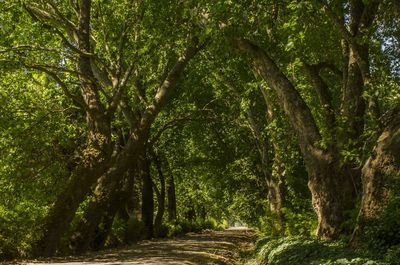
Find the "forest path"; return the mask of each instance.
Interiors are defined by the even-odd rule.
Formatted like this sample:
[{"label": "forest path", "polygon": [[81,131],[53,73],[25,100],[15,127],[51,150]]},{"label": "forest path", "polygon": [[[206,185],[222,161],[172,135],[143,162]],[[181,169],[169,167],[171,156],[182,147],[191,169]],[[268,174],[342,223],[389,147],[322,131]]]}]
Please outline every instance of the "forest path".
[{"label": "forest path", "polygon": [[217,265],[234,264],[238,264],[239,252],[251,249],[255,238],[254,231],[244,228],[231,228],[223,231],[209,231],[199,234],[191,233],[181,237],[166,239],[147,240],[125,248],[108,250],[77,257],[63,257],[46,260],[24,262],[19,264],[61,264],[66,265],[89,264],[97,265],[104,264],[111,265],[140,264],[163,265],[176,265],[180,264],[189,265],[202,265],[213,264]]}]

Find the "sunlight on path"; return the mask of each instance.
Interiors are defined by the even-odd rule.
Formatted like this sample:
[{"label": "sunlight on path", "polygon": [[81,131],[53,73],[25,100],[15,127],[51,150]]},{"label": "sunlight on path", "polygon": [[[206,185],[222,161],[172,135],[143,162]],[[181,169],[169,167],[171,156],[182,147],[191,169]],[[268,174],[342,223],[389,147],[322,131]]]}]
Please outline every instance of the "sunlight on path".
[{"label": "sunlight on path", "polygon": [[86,256],[54,258],[49,260],[45,260],[25,262],[19,264],[62,264],[69,265],[86,264],[101,265],[99,264],[120,265],[132,264],[173,265],[177,264],[190,265],[198,265],[217,264],[215,265],[235,264],[240,250],[249,247],[254,239],[254,233],[246,227],[235,227],[222,231],[210,231],[199,234],[191,233],[183,237],[168,239],[161,239],[144,241],[126,248],[109,250],[90,254]]}]

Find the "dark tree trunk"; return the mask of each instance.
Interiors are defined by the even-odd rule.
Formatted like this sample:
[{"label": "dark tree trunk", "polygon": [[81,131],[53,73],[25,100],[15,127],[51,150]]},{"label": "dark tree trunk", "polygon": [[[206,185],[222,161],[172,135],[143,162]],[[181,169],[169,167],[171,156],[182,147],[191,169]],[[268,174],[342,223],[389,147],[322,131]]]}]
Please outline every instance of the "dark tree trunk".
[{"label": "dark tree trunk", "polygon": [[[104,248],[104,245],[111,231],[112,225],[115,217],[118,216],[125,221],[129,221],[130,217],[129,212],[129,207],[128,205],[132,196],[133,191],[135,183],[135,175],[134,173],[138,167],[134,166],[128,170],[128,174],[125,178],[125,182],[121,188],[115,189],[113,193],[109,196],[111,202],[106,210],[103,215],[100,223],[95,231],[93,239],[87,239],[90,243],[90,249],[97,250]],[[128,241],[125,237],[125,243],[128,243]],[[81,252],[87,249],[80,249]]]},{"label": "dark tree trunk", "polygon": [[88,250],[92,241],[94,240],[96,230],[97,230],[103,218],[113,218],[116,212],[115,209],[120,209],[120,206],[125,204],[127,198],[123,194],[123,183],[129,168],[134,167],[136,161],[142,148],[143,141],[139,141],[140,137],[136,137],[137,141],[129,141],[124,150],[120,152],[114,164],[107,173],[98,180],[98,184],[94,192],[95,200],[92,200],[87,209],[84,216],[77,225],[77,228],[71,240],[71,244],[75,249],[76,253],[82,253]]},{"label": "dark tree trunk", "polygon": [[187,210],[185,214],[186,220],[187,220],[191,222],[195,221],[197,217],[196,211],[192,201],[190,201],[189,209]]},{"label": "dark tree trunk", "polygon": [[175,221],[177,217],[176,208],[176,203],[175,184],[174,177],[170,169],[170,173],[168,177],[167,178],[167,198],[168,220],[171,222]]},{"label": "dark tree trunk", "polygon": [[[116,208],[126,201],[121,201],[120,192],[124,174],[132,165],[138,159],[138,174],[142,175],[143,183],[143,190],[142,197],[146,210],[143,211],[143,203],[142,205],[142,214],[145,213],[144,221],[149,222],[150,210],[146,211],[148,209],[153,209],[153,193],[148,191],[149,179],[151,188],[151,180],[148,166],[147,161],[143,164],[145,146],[148,140],[150,127],[159,112],[166,103],[170,91],[174,89],[179,78],[190,59],[196,54],[199,49],[198,47],[190,46],[185,50],[183,57],[179,58],[175,65],[159,88],[153,102],[144,111],[141,120],[132,111],[125,102],[121,102],[121,107],[131,126],[131,133],[128,142],[122,151],[120,151],[113,166],[110,170],[99,179],[95,193],[95,198],[86,211],[85,216],[78,225],[78,228],[72,239],[72,243],[79,254],[87,250],[94,238],[96,232],[103,217],[108,218],[114,217]],[[151,227],[147,222],[148,228],[149,237],[153,236],[153,217],[151,217]],[[147,171],[147,176],[142,174]]]},{"label": "dark tree trunk", "polygon": [[[111,143],[111,137],[110,122],[108,118],[105,114],[105,109],[101,102],[98,92],[97,84],[91,81],[95,79],[91,68],[90,57],[83,54],[78,54],[76,64],[76,70],[80,73],[79,78],[82,98],[83,98],[88,128],[87,147],[82,153],[81,164],[73,173],[70,181],[67,187],[58,197],[55,203],[44,221],[43,234],[39,240],[33,247],[33,253],[37,256],[50,256],[55,254],[59,246],[61,238],[68,229],[69,225],[72,220],[79,205],[86,197],[95,181],[107,170],[112,148]],[[91,0],[84,0],[80,2],[80,9],[77,32],[77,45],[80,50],[87,53],[91,52],[89,37],[90,35],[90,18]]]},{"label": "dark tree trunk", "polygon": [[158,174],[160,183],[160,187],[159,191],[155,185],[155,187],[157,198],[158,203],[157,206],[157,211],[154,223],[154,228],[155,234],[157,237],[161,226],[165,210],[165,196],[166,198],[165,178],[162,169],[162,165],[159,157],[153,152],[152,151],[153,160],[155,165],[157,169]]},{"label": "dark tree trunk", "polygon": [[142,219],[144,223],[145,227],[146,238],[152,238],[154,234],[154,227],[153,223],[154,215],[154,200],[153,187],[153,183],[150,172],[150,163],[147,157],[143,156],[140,159],[140,174],[142,178],[143,183],[142,190],[142,208],[141,206],[142,214]]},{"label": "dark tree trunk", "polygon": [[35,256],[39,256],[46,257],[54,255],[58,249],[61,238],[68,230],[70,224],[80,204],[86,197],[89,192],[91,187],[99,176],[105,171],[105,166],[100,166],[96,169],[86,169],[84,173],[79,170],[73,175],[67,187],[58,197],[54,205],[44,220],[43,233],[39,241],[37,241],[33,247],[33,252]]},{"label": "dark tree trunk", "polygon": [[104,215],[100,224],[95,231],[93,239],[88,239],[90,248],[91,249],[96,251],[99,250],[103,249],[107,239],[112,229],[113,222],[118,210],[121,207],[113,207],[115,208],[110,207],[109,212],[108,210],[107,215]]}]

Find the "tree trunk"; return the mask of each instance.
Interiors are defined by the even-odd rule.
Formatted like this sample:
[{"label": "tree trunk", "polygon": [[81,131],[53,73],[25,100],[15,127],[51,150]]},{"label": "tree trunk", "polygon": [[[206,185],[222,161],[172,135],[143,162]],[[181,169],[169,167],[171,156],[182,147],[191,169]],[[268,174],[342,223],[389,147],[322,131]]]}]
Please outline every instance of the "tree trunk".
[{"label": "tree trunk", "polygon": [[95,236],[96,231],[103,218],[109,215],[116,215],[114,209],[119,209],[121,205],[128,199],[121,195],[123,187],[123,181],[129,168],[132,167],[132,161],[136,161],[140,152],[144,147],[140,146],[144,143],[139,136],[131,139],[136,139],[137,141],[130,140],[127,144],[124,150],[120,152],[114,164],[105,175],[104,175],[98,180],[98,184],[94,193],[95,199],[91,201],[86,211],[84,216],[80,221],[74,234],[71,243],[77,253],[82,253],[88,250]]},{"label": "tree trunk", "polygon": [[[268,198],[269,206],[271,213],[277,217],[279,222],[279,227],[277,227],[277,232],[282,234],[284,227],[284,220],[282,211],[285,198],[285,191],[284,172],[285,168],[281,159],[281,149],[275,140],[273,135],[271,133],[271,140],[274,153],[273,161],[270,166],[274,170],[270,170],[270,179],[267,178],[268,192]],[[267,114],[266,116],[268,124],[270,124],[276,120],[276,117],[272,101],[268,95],[266,90],[263,86],[260,88],[267,110]],[[268,147],[265,143],[264,152],[268,152]]]},{"label": "tree trunk", "polygon": [[[282,210],[284,206],[285,194],[285,189],[286,189],[284,181],[284,167],[280,158],[279,154],[275,153],[274,158],[273,166],[271,167],[275,169],[271,172],[271,176],[269,180],[267,180],[268,194],[267,198],[268,198],[269,209],[272,214],[274,218],[277,218],[277,222],[274,226],[276,233],[280,234],[284,233],[285,222]],[[275,147],[275,151],[277,150]]]},{"label": "tree trunk", "polygon": [[144,222],[145,228],[146,238],[152,238],[154,234],[154,227],[153,223],[154,215],[154,200],[153,187],[153,183],[150,172],[150,165],[148,158],[143,155],[140,159],[140,174],[142,178],[143,183],[142,190],[142,221]]},{"label": "tree trunk", "polygon": [[[273,139],[265,139],[256,121],[255,116],[250,106],[246,111],[246,114],[249,126],[256,144],[260,159],[261,170],[265,180],[268,192],[267,197],[270,210],[273,215],[278,218],[280,230],[283,226],[282,210],[284,198],[284,186],[282,165],[277,165],[277,168],[282,169],[282,170],[272,171],[272,160],[269,154],[273,145],[273,150],[275,154],[275,159],[278,155],[277,152],[279,148],[276,144],[270,145],[270,141],[274,143]],[[274,113],[271,102],[268,98],[266,91],[262,86],[261,88],[261,92],[267,108],[267,123],[269,124],[274,121]],[[236,86],[226,79],[219,75],[216,75],[217,79],[227,86],[233,94],[237,100],[241,100],[241,96],[236,87]]]},{"label": "tree trunk", "polygon": [[355,230],[351,241],[351,245],[356,246],[361,242],[363,236],[364,228],[369,222],[379,217],[380,213],[385,210],[386,205],[387,206],[394,187],[398,187],[400,180],[400,122],[399,113],[397,113],[397,117],[394,116],[391,122],[384,130],[380,136],[373,150],[372,154],[363,167],[362,172],[363,196]]},{"label": "tree trunk", "polygon": [[168,217],[168,221],[172,222],[176,220],[177,216],[176,211],[176,201],[175,186],[175,182],[174,177],[170,169],[170,173],[168,177],[167,178],[167,201]]},{"label": "tree trunk", "polygon": [[76,211],[80,204],[86,197],[89,192],[91,187],[99,176],[105,171],[105,164],[101,165],[98,165],[98,168],[77,170],[73,175],[70,182],[68,183],[68,187],[58,196],[56,201],[44,221],[43,234],[33,247],[33,254],[36,256],[48,257],[54,255],[58,249],[61,238],[67,231]]},{"label": "tree trunk", "polygon": [[[128,121],[131,126],[131,134],[127,144],[117,157],[114,165],[98,182],[95,193],[95,198],[90,205],[86,213],[86,217],[82,219],[72,240],[77,252],[83,252],[88,249],[98,227],[102,219],[118,201],[118,192],[123,176],[133,161],[140,160],[140,155],[143,151],[148,140],[151,125],[162,108],[164,107],[171,92],[175,87],[178,80],[187,64],[200,49],[195,42],[195,46],[189,45],[162,83],[157,92],[152,103],[147,106],[143,113],[142,117],[139,121],[127,104],[122,104],[121,108],[128,119],[133,119]],[[146,192],[146,198],[150,208],[154,208],[153,204],[153,200]],[[143,177],[143,185],[148,192],[148,178]],[[152,237],[152,223],[149,232]]]},{"label": "tree trunk", "polygon": [[238,45],[240,49],[253,55],[254,59],[253,64],[256,71],[276,93],[278,97],[280,105],[287,116],[292,127],[297,134],[300,147],[309,176],[309,186],[312,196],[313,206],[318,218],[318,225],[317,234],[318,238],[327,239],[331,239],[337,237],[340,232],[340,227],[344,220],[344,211],[352,200],[348,198],[354,197],[354,187],[350,179],[346,175],[340,167],[338,151],[334,148],[327,150],[323,150],[317,147],[318,142],[322,140],[314,119],[309,108],[293,85],[278,67],[272,59],[260,48],[247,40],[239,40]]},{"label": "tree trunk", "polygon": [[158,204],[157,205],[157,211],[154,223],[154,228],[155,234],[157,237],[161,226],[165,210],[165,201],[166,193],[165,182],[165,178],[162,170],[160,158],[153,152],[152,151],[153,160],[157,169],[159,177],[160,183],[160,188],[161,189],[157,190],[157,187],[155,187],[157,195]]},{"label": "tree trunk", "polygon": [[341,231],[341,226],[344,220],[344,213],[345,211],[354,207],[354,186],[351,180],[346,173],[341,170],[338,157],[333,156],[331,152],[321,152],[318,154],[308,155],[303,153],[304,158],[307,170],[309,174],[309,179],[308,186],[311,192],[313,206],[318,218],[317,237],[323,239],[333,239],[337,237]]},{"label": "tree trunk", "polygon": [[112,229],[113,222],[118,210],[120,209],[121,205],[115,205],[120,207],[111,207],[107,213],[107,215],[103,216],[102,220],[100,224],[95,231],[93,239],[88,239],[89,243],[90,249],[97,251],[103,249],[107,239]]},{"label": "tree trunk", "polygon": [[[86,197],[95,181],[107,170],[112,148],[111,143],[111,135],[110,122],[105,113],[105,109],[99,97],[97,84],[91,80],[95,80],[91,67],[90,57],[84,54],[77,55],[76,68],[77,72],[81,73],[79,77],[81,93],[84,103],[88,128],[87,146],[82,154],[81,163],[72,175],[71,179],[66,189],[59,195],[44,222],[43,234],[39,240],[33,245],[33,253],[37,256],[49,256],[54,255],[58,248],[62,236],[68,229],[69,225],[72,220],[79,205]],[[80,50],[87,53],[91,53],[91,48],[89,39],[90,33],[90,18],[91,0],[84,0],[80,2],[78,26],[77,31],[77,45]]]}]

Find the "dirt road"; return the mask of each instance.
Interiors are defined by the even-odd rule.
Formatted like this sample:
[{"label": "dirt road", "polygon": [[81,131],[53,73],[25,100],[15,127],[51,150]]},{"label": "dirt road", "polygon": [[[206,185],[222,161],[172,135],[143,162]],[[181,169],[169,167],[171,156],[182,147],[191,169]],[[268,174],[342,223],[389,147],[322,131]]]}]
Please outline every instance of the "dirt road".
[{"label": "dirt road", "polygon": [[55,258],[47,260],[43,260],[24,262],[18,264],[62,264],[66,265],[87,264],[99,265],[102,264],[113,265],[140,264],[163,265],[175,265],[179,264],[190,265],[204,265],[213,264],[217,265],[234,264],[238,264],[239,252],[251,248],[254,235],[249,229],[237,229],[234,228],[223,231],[211,231],[199,234],[189,234],[185,236],[171,239],[161,239],[144,241],[126,248],[109,250],[90,254],[86,256]]}]

